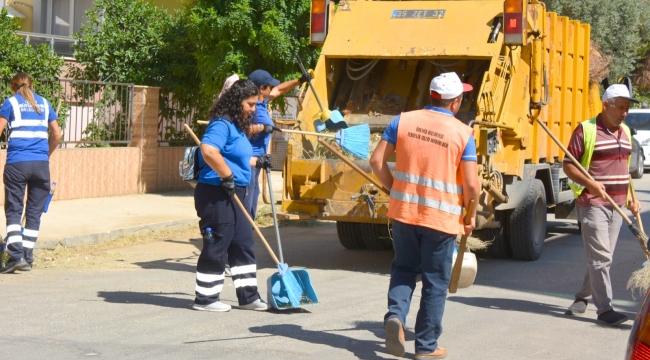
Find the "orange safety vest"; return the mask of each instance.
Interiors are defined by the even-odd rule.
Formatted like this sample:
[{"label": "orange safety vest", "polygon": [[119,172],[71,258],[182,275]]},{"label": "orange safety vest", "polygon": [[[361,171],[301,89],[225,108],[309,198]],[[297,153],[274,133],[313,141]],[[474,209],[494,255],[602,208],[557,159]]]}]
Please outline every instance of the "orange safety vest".
[{"label": "orange safety vest", "polygon": [[473,130],[451,115],[431,110],[418,110],[400,114],[396,146],[396,161],[393,183],[390,194],[388,217],[407,224],[422,226],[450,234],[458,234],[463,232],[463,188],[459,168],[462,155]]}]

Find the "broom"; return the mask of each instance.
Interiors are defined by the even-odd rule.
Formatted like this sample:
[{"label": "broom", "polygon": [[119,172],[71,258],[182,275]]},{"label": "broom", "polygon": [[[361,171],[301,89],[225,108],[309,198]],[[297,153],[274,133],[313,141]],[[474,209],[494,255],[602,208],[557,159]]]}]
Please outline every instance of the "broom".
[{"label": "broom", "polygon": [[[650,253],[646,248],[645,254],[646,260],[643,264],[642,268],[633,272],[632,275],[628,281],[626,288],[631,291],[634,297],[635,290],[638,290],[642,295],[645,294],[650,286],[650,272],[646,269],[648,269],[648,260],[650,257]],[[634,188],[633,180],[630,178],[629,182],[631,194],[633,201],[637,201],[636,194]],[[642,233],[644,231],[640,214],[637,214],[636,219]]]},{"label": "broom", "polygon": [[[338,145],[347,151],[362,159],[368,159],[370,142],[370,129],[368,124],[362,124],[337,131],[335,134],[326,134],[297,130],[279,129],[275,129],[275,131],[323,137],[334,138]],[[196,123],[204,125],[209,123],[209,121],[199,120]]]},{"label": "broom", "polygon": [[[609,195],[605,193],[605,198],[610,204],[623,218],[627,224],[629,229],[638,241],[646,256],[650,256],[650,252],[648,249],[648,238],[646,234],[637,227],[612,199]],[[650,286],[650,267],[647,266],[642,269],[635,271],[630,281],[634,283],[631,287],[628,281],[628,288],[637,289],[645,292]],[[593,178],[587,171],[567,150],[563,145],[540,119],[538,117],[536,121],[558,146],[578,169],[584,175],[589,179],[593,181]],[[638,272],[642,272],[642,276],[636,276],[636,280],[634,282],[633,280]]]},{"label": "broom", "polygon": [[[285,287],[288,299],[292,307],[298,307],[304,294],[303,288],[302,287],[286,264],[281,264],[270,246],[261,232],[236,194],[235,194],[233,198],[255,231],[258,236],[262,241],[269,253],[281,272],[284,270],[284,274],[281,275],[282,282]],[[188,125],[184,124],[185,128],[197,144],[200,146],[201,142]],[[273,207],[276,204],[272,204]]]}]

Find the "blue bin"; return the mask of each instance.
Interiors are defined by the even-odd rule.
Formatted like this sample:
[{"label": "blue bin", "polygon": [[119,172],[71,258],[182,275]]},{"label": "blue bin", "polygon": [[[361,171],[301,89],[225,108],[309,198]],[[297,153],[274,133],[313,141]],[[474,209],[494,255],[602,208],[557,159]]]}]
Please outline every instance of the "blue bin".
[{"label": "blue bin", "polygon": [[[285,310],[295,308],[289,301],[287,296],[286,289],[280,277],[278,272],[276,272],[267,280],[267,301],[274,309]],[[291,269],[291,273],[295,276],[298,282],[300,283],[303,290],[301,303],[299,307],[313,305],[319,302],[318,297],[312,286],[309,274],[306,269]]]}]

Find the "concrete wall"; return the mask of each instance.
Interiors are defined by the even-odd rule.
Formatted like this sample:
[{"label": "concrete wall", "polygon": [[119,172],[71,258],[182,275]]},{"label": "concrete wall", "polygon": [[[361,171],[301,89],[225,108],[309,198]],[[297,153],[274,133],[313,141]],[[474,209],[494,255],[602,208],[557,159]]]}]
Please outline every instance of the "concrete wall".
[{"label": "concrete wall", "polygon": [[[129,147],[87,148],[62,149],[56,150],[50,161],[51,180],[58,182],[54,200],[62,200],[134,194],[146,192],[160,192],[192,189],[189,185],[183,182],[178,174],[178,164],[184,153],[185,147],[158,147],[157,138],[158,106],[159,88],[136,86],[134,98],[133,136]],[[1,150],[0,155],[0,175],[4,172],[6,160],[6,150]],[[0,176],[0,204],[4,204],[4,184]]]}]

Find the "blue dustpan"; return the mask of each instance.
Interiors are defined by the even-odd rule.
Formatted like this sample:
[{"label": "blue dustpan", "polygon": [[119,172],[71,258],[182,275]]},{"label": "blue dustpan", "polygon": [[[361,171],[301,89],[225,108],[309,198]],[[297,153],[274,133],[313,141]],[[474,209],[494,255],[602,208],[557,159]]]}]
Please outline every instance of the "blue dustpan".
[{"label": "blue dustpan", "polygon": [[348,125],[343,116],[337,109],[331,112],[329,119],[324,122],[320,120],[314,120],[314,127],[317,132],[321,132],[327,129],[333,131],[348,128]]},{"label": "blue dustpan", "polygon": [[[267,301],[274,309],[285,310],[295,308],[290,302],[287,294],[287,290],[284,285],[280,277],[278,272],[276,272],[267,280]],[[301,302],[299,307],[317,304],[319,302],[317,294],[312,286],[309,273],[304,269],[291,269],[291,272],[296,278],[301,285],[303,291],[302,292]]]}]

